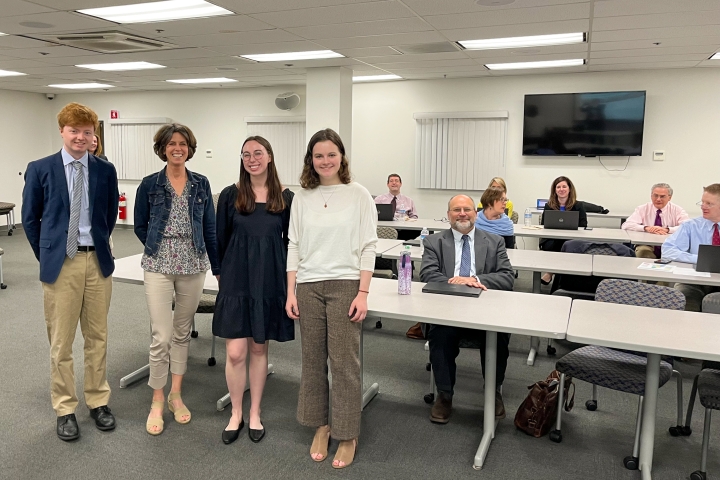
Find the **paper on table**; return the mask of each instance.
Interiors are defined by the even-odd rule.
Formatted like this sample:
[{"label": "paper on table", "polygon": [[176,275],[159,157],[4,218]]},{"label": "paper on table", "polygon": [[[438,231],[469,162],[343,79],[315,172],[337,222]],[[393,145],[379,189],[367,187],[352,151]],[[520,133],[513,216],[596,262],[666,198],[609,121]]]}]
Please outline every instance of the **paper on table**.
[{"label": "paper on table", "polygon": [[668,272],[672,272],[678,267],[671,265],[661,264],[657,264],[650,262],[644,262],[637,267],[638,269],[649,270]]},{"label": "paper on table", "polygon": [[674,274],[683,275],[702,277],[709,277],[712,275],[708,272],[698,272],[694,269],[690,268],[675,268],[673,272]]},{"label": "paper on table", "polygon": [[543,226],[537,225],[532,225],[528,226],[522,226],[523,230],[524,229],[538,230],[543,229]]}]

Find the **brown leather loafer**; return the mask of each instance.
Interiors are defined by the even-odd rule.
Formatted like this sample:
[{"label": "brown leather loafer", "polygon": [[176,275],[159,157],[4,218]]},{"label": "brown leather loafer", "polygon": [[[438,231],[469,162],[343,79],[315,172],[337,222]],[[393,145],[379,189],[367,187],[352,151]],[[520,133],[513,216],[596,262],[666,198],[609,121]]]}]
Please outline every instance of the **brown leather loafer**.
[{"label": "brown leather loafer", "polygon": [[495,417],[498,419],[503,419],[506,417],[506,413],[502,396],[501,392],[496,392],[495,397]]},{"label": "brown leather loafer", "polygon": [[434,423],[444,424],[448,423],[451,414],[452,406],[452,396],[443,392],[439,392],[436,400],[431,410],[430,420]]}]

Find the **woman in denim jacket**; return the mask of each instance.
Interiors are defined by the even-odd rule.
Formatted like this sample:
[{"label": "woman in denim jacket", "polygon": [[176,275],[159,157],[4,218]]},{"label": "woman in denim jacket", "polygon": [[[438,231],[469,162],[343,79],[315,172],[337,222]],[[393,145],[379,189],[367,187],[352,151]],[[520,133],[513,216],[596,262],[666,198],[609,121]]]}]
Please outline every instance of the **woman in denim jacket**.
[{"label": "woman in denim jacket", "polygon": [[[152,341],[150,348],[150,376],[148,384],[153,390],[151,409],[146,425],[147,432],[152,435],[159,435],[165,426],[162,417],[165,401],[164,392],[169,370],[171,374],[171,387],[168,399],[168,407],[179,424],[187,424],[192,417],[181,398],[181,385],[186,369],[192,321],[200,299],[207,270],[211,268],[214,275],[218,275],[220,271],[217,254],[215,216],[210,186],[207,178],[186,169],[185,164],[195,153],[197,146],[196,138],[187,126],[171,123],[160,128],[154,138],[154,152],[168,165],[159,172],[144,178],[137,190],[134,213],[135,233],[145,247],[141,263],[143,269],[146,298],[151,319]],[[176,304],[173,316],[173,298]]]}]

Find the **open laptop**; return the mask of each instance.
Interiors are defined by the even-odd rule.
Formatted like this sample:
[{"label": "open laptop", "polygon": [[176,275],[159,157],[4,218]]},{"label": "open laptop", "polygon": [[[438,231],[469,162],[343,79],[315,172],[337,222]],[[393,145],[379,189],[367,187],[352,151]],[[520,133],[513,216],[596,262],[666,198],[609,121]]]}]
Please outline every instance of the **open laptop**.
[{"label": "open laptop", "polygon": [[464,285],[460,285],[450,284],[446,282],[429,282],[422,288],[422,292],[425,293],[441,294],[446,295],[472,297],[479,297],[482,291],[481,289]]},{"label": "open laptop", "polygon": [[391,204],[376,204],[378,215],[378,221],[392,221],[394,218],[394,213]]},{"label": "open laptop", "polygon": [[544,228],[547,229],[572,230],[577,230],[579,226],[579,211],[573,211],[545,210],[543,214],[544,220]]},{"label": "open laptop", "polygon": [[706,245],[699,245],[698,256],[696,267],[696,271],[701,272],[720,273],[720,246]]}]

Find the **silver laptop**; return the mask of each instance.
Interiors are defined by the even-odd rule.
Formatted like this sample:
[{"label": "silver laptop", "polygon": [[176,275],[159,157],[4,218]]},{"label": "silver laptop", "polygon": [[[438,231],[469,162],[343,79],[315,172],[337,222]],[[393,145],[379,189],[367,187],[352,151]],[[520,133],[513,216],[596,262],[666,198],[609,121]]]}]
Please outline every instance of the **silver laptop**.
[{"label": "silver laptop", "polygon": [[579,226],[579,211],[573,211],[545,210],[543,214],[544,220],[544,228],[547,229],[573,230],[577,230]]},{"label": "silver laptop", "polygon": [[720,246],[706,245],[699,245],[698,256],[696,267],[696,271],[701,272],[720,273]]}]

